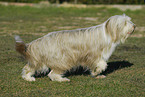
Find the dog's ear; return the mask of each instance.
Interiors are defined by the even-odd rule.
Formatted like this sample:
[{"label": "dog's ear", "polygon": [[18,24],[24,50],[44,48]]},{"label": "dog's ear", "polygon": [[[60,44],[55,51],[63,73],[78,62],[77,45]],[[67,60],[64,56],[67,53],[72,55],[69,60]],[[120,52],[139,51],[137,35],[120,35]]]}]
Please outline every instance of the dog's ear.
[{"label": "dog's ear", "polygon": [[110,22],[112,22],[111,18],[107,20],[105,26],[106,34],[110,36],[113,42],[114,40],[115,36],[116,38],[116,32],[115,34],[112,27],[112,23]]},{"label": "dog's ear", "polygon": [[110,19],[108,19],[105,24],[106,35],[107,34],[111,34],[110,29],[111,31],[110,24]]},{"label": "dog's ear", "polygon": [[119,33],[118,28],[117,26],[118,26],[116,22],[117,22],[116,18],[117,19],[116,17],[111,17],[111,18],[107,20],[105,25],[106,33],[106,34],[110,36],[112,40],[112,42],[116,42],[119,36],[119,35],[118,31]]},{"label": "dog's ear", "polygon": [[108,19],[105,25],[106,29],[109,23],[110,19]]}]

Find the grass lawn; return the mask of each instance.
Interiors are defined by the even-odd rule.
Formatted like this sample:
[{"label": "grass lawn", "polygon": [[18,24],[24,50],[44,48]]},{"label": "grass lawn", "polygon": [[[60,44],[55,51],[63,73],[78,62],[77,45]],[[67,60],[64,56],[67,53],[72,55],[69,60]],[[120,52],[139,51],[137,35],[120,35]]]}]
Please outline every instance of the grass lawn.
[{"label": "grass lawn", "polygon": [[[105,8],[72,8],[50,7],[40,8],[28,7],[4,6],[0,5],[0,97],[10,97],[12,96],[29,97],[33,96],[38,97],[71,97],[107,97],[144,97],[145,95],[145,36],[145,9],[133,11],[127,10],[123,12],[123,11],[114,8],[110,9]],[[63,82],[61,83],[57,82],[53,82],[46,76],[41,77],[37,77],[35,82],[28,82],[22,79],[21,75],[22,69],[26,63],[22,56],[17,53],[14,48],[15,41],[14,40],[14,35],[20,35],[26,43],[38,38],[52,31],[65,30],[80,28],[88,27],[100,24],[107,20],[110,16],[123,14],[124,12],[131,17],[133,22],[138,26],[135,32],[125,43],[120,45],[113,54],[109,60],[108,65],[108,69],[102,73],[108,76],[104,79],[96,79],[91,77],[88,73],[83,71],[82,68],[79,69],[75,72],[66,74],[71,81],[69,82]],[[82,73],[79,72],[82,71]]]}]

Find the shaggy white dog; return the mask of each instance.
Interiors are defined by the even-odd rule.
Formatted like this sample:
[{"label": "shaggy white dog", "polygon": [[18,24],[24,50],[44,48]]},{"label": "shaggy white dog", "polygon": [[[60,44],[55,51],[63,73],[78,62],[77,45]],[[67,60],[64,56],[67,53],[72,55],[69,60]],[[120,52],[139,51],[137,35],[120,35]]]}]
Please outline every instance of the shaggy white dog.
[{"label": "shaggy white dog", "polygon": [[24,79],[28,81],[35,81],[35,78],[31,75],[34,75],[35,71],[42,72],[43,72],[47,71],[50,67],[51,71],[48,75],[52,81],[70,81],[69,79],[65,78],[62,77],[62,75],[65,71],[69,70],[74,67],[82,66],[87,67],[91,70],[91,74],[92,76],[96,76],[98,78],[102,78],[106,76],[101,76],[97,75],[99,74],[106,69],[107,65],[106,61],[107,61],[115,49],[115,48],[120,42],[123,43],[130,34],[134,31],[135,27],[135,25],[131,22],[131,18],[124,14],[122,15],[118,15],[110,17],[108,20],[103,23],[103,24],[87,28],[84,28],[72,30],[66,30],[62,31],[52,32],[44,36],[25,45],[24,43],[19,36],[15,36],[16,44],[16,51],[17,51],[24,56],[28,60],[28,64],[23,68],[22,77]]}]

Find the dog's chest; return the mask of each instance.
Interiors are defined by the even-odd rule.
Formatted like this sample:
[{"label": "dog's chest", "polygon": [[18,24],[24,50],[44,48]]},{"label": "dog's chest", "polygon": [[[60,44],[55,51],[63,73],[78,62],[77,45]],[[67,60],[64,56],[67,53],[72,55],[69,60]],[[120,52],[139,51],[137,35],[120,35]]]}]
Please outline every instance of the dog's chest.
[{"label": "dog's chest", "polygon": [[111,45],[103,50],[103,58],[106,62],[108,60],[114,51],[116,47],[119,43],[112,43]]}]

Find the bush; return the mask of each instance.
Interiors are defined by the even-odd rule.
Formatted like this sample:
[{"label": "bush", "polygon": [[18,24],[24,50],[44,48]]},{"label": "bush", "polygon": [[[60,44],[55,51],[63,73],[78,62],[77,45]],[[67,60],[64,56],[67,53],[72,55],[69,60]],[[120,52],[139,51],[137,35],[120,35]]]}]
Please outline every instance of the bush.
[{"label": "bush", "polygon": [[48,1],[52,3],[57,3],[55,2],[59,1],[59,3],[67,2],[70,3],[75,3],[75,2],[83,4],[144,4],[145,2],[145,0],[48,0]]},{"label": "bush", "polygon": [[14,2],[27,3],[39,3],[41,1],[47,1],[45,0],[0,0],[0,1],[9,2]]},{"label": "bush", "polygon": [[145,2],[145,0],[0,0],[0,1],[11,2],[16,2],[31,3],[39,3],[41,1],[49,1],[51,3],[59,3],[57,2],[61,3],[66,2],[70,3],[74,3],[89,4],[144,4]]}]

